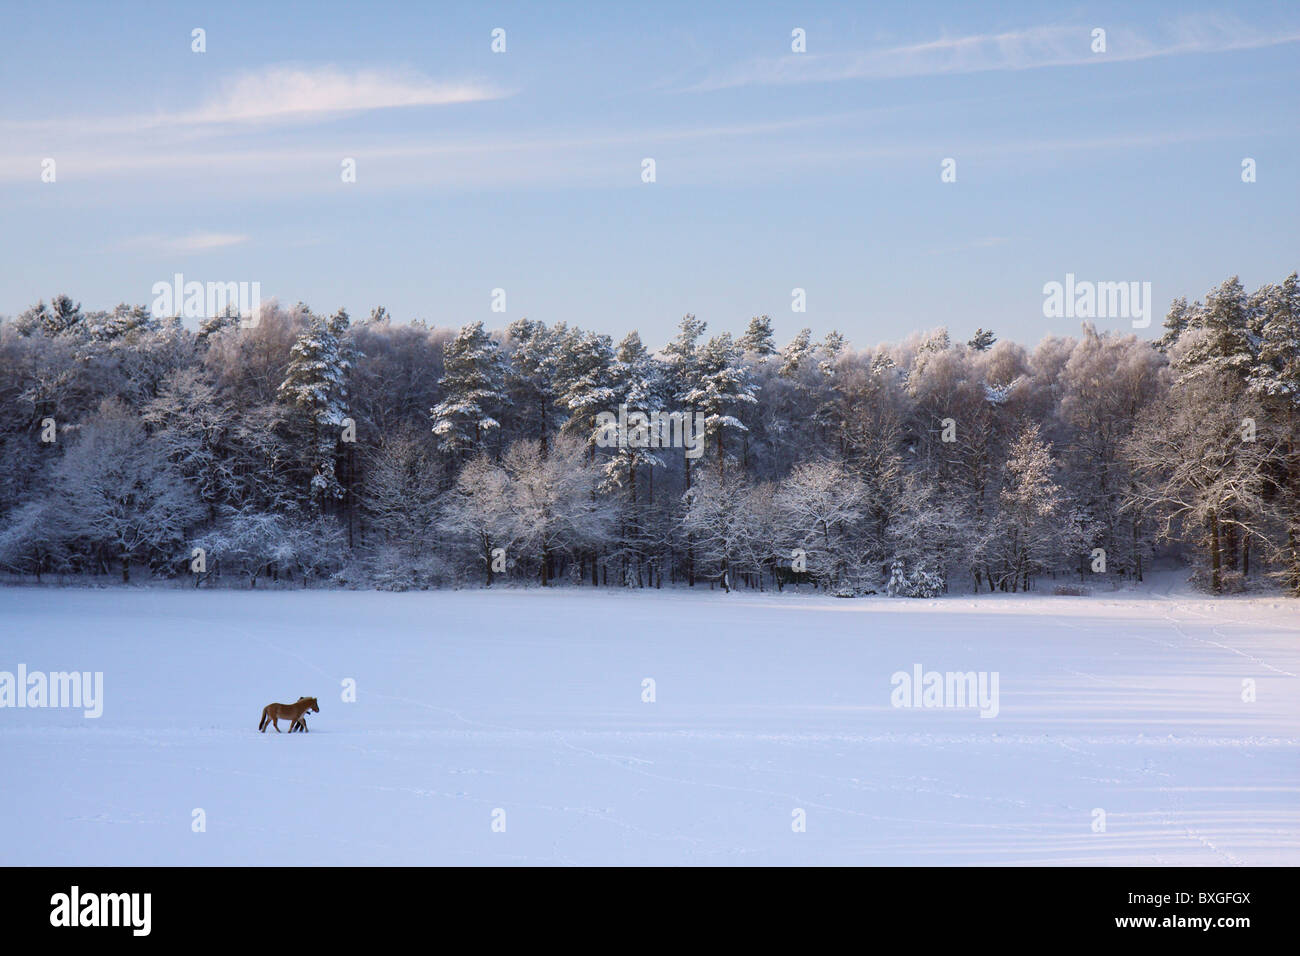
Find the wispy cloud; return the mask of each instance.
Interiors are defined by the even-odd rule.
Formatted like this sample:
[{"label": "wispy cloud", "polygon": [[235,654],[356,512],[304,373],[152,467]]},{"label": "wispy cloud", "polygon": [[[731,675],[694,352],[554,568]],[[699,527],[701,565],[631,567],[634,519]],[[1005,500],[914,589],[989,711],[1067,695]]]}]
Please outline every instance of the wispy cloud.
[{"label": "wispy cloud", "polygon": [[192,124],[260,122],[407,107],[451,105],[500,98],[504,93],[486,85],[470,82],[439,82],[414,71],[364,70],[349,72],[332,67],[305,68],[273,67],[257,72],[242,74],[228,81],[223,91],[198,110],[164,117],[164,121]]},{"label": "wispy cloud", "polygon": [[25,133],[45,136],[63,133],[82,135],[123,134],[164,129],[269,125],[279,123],[299,123],[379,110],[452,105],[500,99],[512,94],[491,85],[468,80],[440,82],[413,70],[364,69],[349,71],[332,66],[310,67],[279,65],[233,75],[222,83],[220,89],[194,108],[143,114],[0,121],[0,129],[14,135]]},{"label": "wispy cloud", "polygon": [[1098,65],[1180,55],[1222,53],[1300,42],[1300,29],[1294,27],[1274,32],[1263,31],[1232,18],[1191,16],[1177,20],[1155,39],[1121,26],[1106,27],[1106,53],[1092,52],[1092,25],[1049,25],[999,33],[949,37],[857,53],[799,54],[753,60],[705,77],[686,91],[708,91],[755,85],[775,85],[900,78],[996,71],[1012,71],[1065,66]]},{"label": "wispy cloud", "polygon": [[[640,158],[655,149],[672,149],[679,182],[733,182],[743,175],[780,178],[875,161],[904,160],[931,163],[943,156],[991,158],[1046,153],[1062,158],[1107,151],[1131,151],[1226,139],[1273,137],[1291,132],[1286,125],[1244,127],[1236,124],[1118,131],[1103,135],[980,138],[944,136],[879,137],[870,141],[812,134],[820,129],[830,131],[882,112],[870,110],[760,122],[684,127],[606,129],[571,133],[450,136],[436,140],[382,137],[353,152],[363,183],[378,188],[428,187],[471,188],[577,183],[600,187],[639,183]],[[297,194],[339,190],[340,148],[313,139],[300,145],[234,146],[180,143],[161,148],[128,139],[115,147],[59,153],[59,176],[71,182],[109,179],[146,181],[151,197],[182,182],[197,190],[208,190],[219,171],[222,195]],[[38,182],[39,163],[32,155],[0,155],[0,183]],[[245,238],[215,233],[160,241],[191,243],[190,251],[214,248]],[[810,135],[788,135],[805,129]]]},{"label": "wispy cloud", "polygon": [[241,234],[207,232],[175,237],[152,235],[138,236],[123,240],[115,244],[116,249],[127,251],[137,250],[142,251],[172,253],[192,253],[209,251],[241,244],[248,242],[251,237]]},{"label": "wispy cloud", "polygon": [[[843,124],[894,111],[894,106],[818,116],[800,116],[766,121],[724,123],[693,127],[603,129],[534,134],[519,132],[508,135],[444,137],[435,140],[377,136],[365,148],[351,151],[370,171],[375,161],[407,161],[423,170],[430,160],[442,160],[437,173],[478,183],[513,166],[518,173],[506,176],[511,181],[549,178],[538,165],[553,165],[558,173],[581,177],[581,156],[598,154],[638,168],[643,149],[653,145],[720,142],[776,135],[820,126]],[[166,142],[129,136],[97,137],[95,143],[58,152],[59,173],[70,180],[147,175],[154,178],[169,175],[210,177],[214,171],[256,175],[262,180],[280,173],[314,176],[321,187],[337,188],[341,148],[314,135],[295,145],[259,146],[264,138],[229,146],[195,141],[189,136],[172,137]],[[39,174],[38,152],[0,154],[0,181],[30,181]],[[629,161],[627,148],[637,152]]]}]

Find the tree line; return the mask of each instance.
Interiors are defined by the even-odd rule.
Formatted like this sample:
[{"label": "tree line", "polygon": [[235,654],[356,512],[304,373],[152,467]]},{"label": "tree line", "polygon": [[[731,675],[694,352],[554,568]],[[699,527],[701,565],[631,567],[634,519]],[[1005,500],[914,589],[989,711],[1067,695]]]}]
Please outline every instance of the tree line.
[{"label": "tree line", "polygon": [[[496,331],[477,321],[458,329],[395,322],[379,307],[363,321],[270,303],[250,322],[230,312],[190,328],[134,305],[89,312],[63,294],[0,324],[0,567],[14,575],[153,575],[250,586],[269,581],[403,589],[515,581],[630,587],[707,584],[728,589],[810,586],[835,594],[977,592],[1143,579],[1157,554],[1187,560],[1198,584],[1217,593],[1272,581],[1300,595],[1300,291],[1295,273],[1248,294],[1234,276],[1197,301],[1176,300],[1156,342],[1084,324],[1078,337],[1048,336],[1030,349],[981,330],[963,344],[942,328],[871,348],[854,348],[837,331],[816,342],[806,328],[778,348],[769,316],[756,316],[737,338],[686,314],[672,340],[653,352],[634,331],[621,339],[569,325],[519,319]],[[644,421],[663,417],[685,427],[682,441],[650,441]]]}]

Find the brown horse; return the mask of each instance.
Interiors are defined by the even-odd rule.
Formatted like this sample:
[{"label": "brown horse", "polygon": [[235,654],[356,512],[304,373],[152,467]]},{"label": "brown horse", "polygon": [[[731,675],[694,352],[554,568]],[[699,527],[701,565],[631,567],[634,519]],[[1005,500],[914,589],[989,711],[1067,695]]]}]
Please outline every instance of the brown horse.
[{"label": "brown horse", "polygon": [[304,716],[307,712],[319,712],[319,707],[315,697],[300,697],[298,701],[293,704],[272,703],[266,706],[263,710],[259,727],[259,732],[264,732],[268,724],[272,724],[279,733],[278,719],[288,719],[290,723],[289,733],[297,729],[303,732],[307,731]]}]

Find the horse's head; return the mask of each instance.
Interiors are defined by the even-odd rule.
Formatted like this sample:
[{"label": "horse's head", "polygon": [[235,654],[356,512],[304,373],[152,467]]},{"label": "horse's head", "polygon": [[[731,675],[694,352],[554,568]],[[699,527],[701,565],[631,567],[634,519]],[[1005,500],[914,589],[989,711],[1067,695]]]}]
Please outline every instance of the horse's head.
[{"label": "horse's head", "polygon": [[300,702],[306,702],[308,711],[312,712],[319,713],[319,706],[316,698],[312,697],[305,697],[300,698]]}]

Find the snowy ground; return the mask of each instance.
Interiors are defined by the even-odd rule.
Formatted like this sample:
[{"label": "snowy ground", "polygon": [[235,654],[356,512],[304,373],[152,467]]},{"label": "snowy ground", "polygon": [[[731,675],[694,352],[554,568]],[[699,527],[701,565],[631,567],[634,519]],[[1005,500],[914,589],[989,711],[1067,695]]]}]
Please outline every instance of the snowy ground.
[{"label": "snowy ground", "polygon": [[[1280,598],[1205,599],[1167,588],[1092,598],[997,596],[920,601],[684,592],[484,591],[417,593],[0,589],[0,671],[104,671],[105,713],[96,721],[69,710],[0,709],[0,864],[1300,864],[1300,604]],[[971,710],[891,707],[891,675],[916,664],[928,670],[998,672],[1001,712],[990,720]],[[255,731],[264,703],[318,696],[308,735]],[[356,679],[357,702],[340,701],[342,680]],[[656,681],[656,703],[642,703],[642,679]],[[190,830],[195,807],[206,813],[206,833]],[[791,830],[794,809],[806,811],[806,833]],[[1094,807],[1106,811],[1106,832],[1093,832]],[[495,809],[505,810],[506,832],[491,829]],[[1255,680],[1257,700],[1241,700],[1246,678]]]}]

